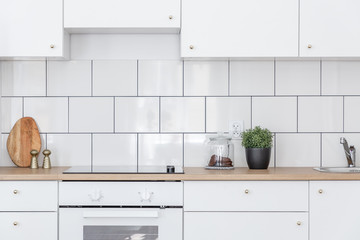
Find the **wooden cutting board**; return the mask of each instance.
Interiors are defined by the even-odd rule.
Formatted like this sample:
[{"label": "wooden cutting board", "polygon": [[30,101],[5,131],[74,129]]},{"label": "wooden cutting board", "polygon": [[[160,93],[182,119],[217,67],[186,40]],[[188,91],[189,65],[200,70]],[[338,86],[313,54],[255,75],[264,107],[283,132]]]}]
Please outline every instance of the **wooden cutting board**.
[{"label": "wooden cutting board", "polygon": [[40,152],[41,147],[41,143],[40,134],[36,123],[34,119],[30,117],[25,117],[18,120],[13,127],[11,131],[7,140],[7,149],[11,159],[14,163],[16,165],[20,167],[29,167],[31,162],[31,156],[30,151],[34,149]]}]

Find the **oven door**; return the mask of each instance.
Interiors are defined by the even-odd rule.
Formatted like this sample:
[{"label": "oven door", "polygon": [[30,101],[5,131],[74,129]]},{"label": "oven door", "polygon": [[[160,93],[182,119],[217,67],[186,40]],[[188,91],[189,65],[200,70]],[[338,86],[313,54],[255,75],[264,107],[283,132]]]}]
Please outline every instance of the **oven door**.
[{"label": "oven door", "polygon": [[60,208],[59,215],[59,240],[171,240],[182,240],[182,208],[166,208],[164,209],[156,208],[84,208]]}]

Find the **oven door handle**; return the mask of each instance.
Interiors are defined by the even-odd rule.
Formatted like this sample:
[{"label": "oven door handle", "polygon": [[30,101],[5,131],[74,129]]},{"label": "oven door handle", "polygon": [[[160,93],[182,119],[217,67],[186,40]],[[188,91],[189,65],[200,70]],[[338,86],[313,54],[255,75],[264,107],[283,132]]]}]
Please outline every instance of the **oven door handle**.
[{"label": "oven door handle", "polygon": [[115,211],[109,212],[111,211],[87,211],[83,212],[83,218],[158,218],[159,216],[159,212],[157,211]]}]

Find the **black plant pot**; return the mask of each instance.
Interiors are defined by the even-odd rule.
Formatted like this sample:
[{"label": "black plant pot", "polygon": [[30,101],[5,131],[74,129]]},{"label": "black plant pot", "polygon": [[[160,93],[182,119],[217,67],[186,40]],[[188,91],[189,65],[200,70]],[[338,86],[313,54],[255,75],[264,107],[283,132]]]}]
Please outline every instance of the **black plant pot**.
[{"label": "black plant pot", "polygon": [[250,169],[267,169],[269,165],[270,161],[271,153],[271,148],[246,148],[246,157],[247,163]]}]

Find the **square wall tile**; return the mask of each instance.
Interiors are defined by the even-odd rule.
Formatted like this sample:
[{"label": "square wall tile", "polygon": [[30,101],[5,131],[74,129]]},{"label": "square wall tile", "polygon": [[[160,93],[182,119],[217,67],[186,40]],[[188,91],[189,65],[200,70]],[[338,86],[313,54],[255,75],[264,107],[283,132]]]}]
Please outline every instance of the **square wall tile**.
[{"label": "square wall tile", "polygon": [[1,110],[2,114],[1,116],[2,132],[10,132],[10,131],[18,119],[22,118],[22,111],[23,110],[22,103],[22,98],[13,98],[15,97],[7,98],[3,98],[5,97],[1,98]]},{"label": "square wall tile", "polygon": [[[12,161],[8,153],[7,146],[7,141],[9,134],[2,134],[1,137],[1,153],[0,166],[3,167],[11,167],[16,166]],[[42,155],[42,151],[46,148],[46,134],[40,134],[40,137],[42,145],[40,150],[41,154],[41,156],[39,153],[38,159],[39,163],[39,167],[42,167],[43,161]]]},{"label": "square wall tile", "polygon": [[230,95],[245,95],[249,96],[264,95],[274,95],[274,61],[230,61]]},{"label": "square wall tile", "polygon": [[320,61],[276,61],[276,74],[275,78],[276,82],[276,95],[320,95]]},{"label": "square wall tile", "polygon": [[24,98],[24,117],[32,117],[36,121],[39,128],[40,132],[49,132],[53,133],[57,132],[61,132],[63,133],[68,131],[68,98],[64,97],[54,97],[48,98],[39,97],[35,98]]},{"label": "square wall tile", "polygon": [[139,96],[182,96],[183,92],[183,62],[178,60],[160,61],[152,61],[139,61],[138,78],[138,92]]},{"label": "square wall tile", "polygon": [[358,109],[360,105],[360,97],[345,97],[344,100],[344,131],[347,132],[360,132],[360,111],[358,111]]},{"label": "square wall tile", "polygon": [[228,61],[185,61],[184,66],[184,96],[228,96]]},{"label": "square wall tile", "polygon": [[183,166],[183,134],[139,134],[139,153],[138,164],[144,166],[155,165],[167,166],[165,165]]},{"label": "square wall tile", "polygon": [[360,91],[360,61],[322,61],[322,95],[359,95]]},{"label": "square wall tile", "polygon": [[46,65],[45,61],[0,61],[0,79],[2,86],[2,96],[46,96]]},{"label": "square wall tile", "polygon": [[252,100],[252,127],[259,126],[263,128],[267,128],[273,132],[297,132],[297,97],[254,97]]},{"label": "square wall tile", "polygon": [[[327,133],[322,135],[322,167],[347,167],[348,165],[344,149],[342,144],[340,144],[340,138],[345,137],[347,141],[349,146],[354,145],[357,151],[360,144],[360,134],[356,133],[345,133],[347,134],[341,133]],[[357,167],[360,167],[359,161],[356,161],[355,163]]]},{"label": "square wall tile", "polygon": [[115,132],[159,132],[159,97],[121,97],[115,99]]},{"label": "square wall tile", "polygon": [[298,132],[343,132],[343,97],[299,97],[298,102]]},{"label": "square wall tile", "polygon": [[136,134],[93,134],[93,166],[137,166],[137,138]]},{"label": "square wall tile", "polygon": [[184,137],[184,166],[187,167],[202,167],[206,166],[208,159],[209,155],[207,146],[208,136],[209,135],[203,134],[185,134]]},{"label": "square wall tile", "polygon": [[320,167],[320,153],[321,145],[320,147],[321,138],[319,133],[315,134],[282,134],[278,133],[280,134],[276,134],[276,167]]},{"label": "square wall tile", "polygon": [[48,61],[48,96],[91,96],[91,61]]},{"label": "square wall tile", "polygon": [[184,98],[180,97],[162,97],[161,100],[161,132],[205,132],[205,99],[201,97],[188,97]]},{"label": "square wall tile", "polygon": [[244,120],[244,128],[251,128],[251,101],[250,97],[210,97],[206,99],[206,132],[229,132],[230,121]]},{"label": "square wall tile", "polygon": [[51,161],[52,166],[86,166],[91,167],[91,134],[47,134],[47,148],[53,153],[50,155]]},{"label": "square wall tile", "polygon": [[129,61],[112,61],[93,61],[93,92],[94,96],[137,96],[137,61],[133,60]]},{"label": "square wall tile", "polygon": [[69,132],[114,132],[114,98],[108,97],[87,97],[81,98],[75,97],[77,98],[69,98]]}]

